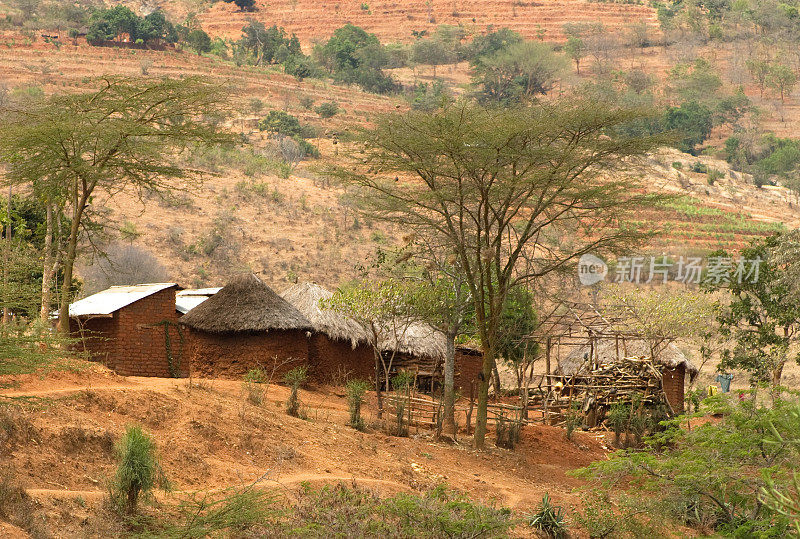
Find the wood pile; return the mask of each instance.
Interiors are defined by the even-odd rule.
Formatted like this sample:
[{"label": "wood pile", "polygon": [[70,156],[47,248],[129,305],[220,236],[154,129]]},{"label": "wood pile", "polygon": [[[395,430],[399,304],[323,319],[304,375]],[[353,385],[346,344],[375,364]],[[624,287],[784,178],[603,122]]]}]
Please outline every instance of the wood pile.
[{"label": "wood pile", "polygon": [[564,414],[575,407],[575,403],[580,404],[582,413],[587,417],[587,422],[591,424],[601,420],[603,413],[616,403],[629,403],[636,400],[644,405],[655,405],[667,403],[662,386],[662,367],[656,364],[648,357],[627,357],[618,361],[596,364],[590,359],[578,368],[575,373],[569,376],[550,375],[553,390],[542,398],[541,404],[544,416],[552,423],[557,423],[564,418]]}]

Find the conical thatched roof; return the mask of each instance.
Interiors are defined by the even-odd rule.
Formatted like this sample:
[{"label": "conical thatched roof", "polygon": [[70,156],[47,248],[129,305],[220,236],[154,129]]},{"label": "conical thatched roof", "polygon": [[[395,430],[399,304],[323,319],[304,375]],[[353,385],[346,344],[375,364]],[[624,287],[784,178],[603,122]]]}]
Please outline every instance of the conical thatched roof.
[{"label": "conical thatched roof", "polygon": [[253,274],[247,274],[236,278],[214,295],[190,311],[180,319],[180,323],[197,330],[213,333],[254,332],[266,332],[272,330],[310,330],[313,326],[301,313]]},{"label": "conical thatched roof", "polygon": [[334,293],[310,281],[294,285],[280,295],[297,309],[302,315],[310,321],[314,331],[324,334],[334,340],[349,341],[354,349],[361,343],[368,343],[368,335],[362,326],[354,320],[331,309],[320,307],[320,300],[330,299]]},{"label": "conical thatched roof", "polygon": [[[700,371],[681,351],[674,343],[669,343],[667,347],[662,350],[658,356],[657,363],[669,368],[675,368],[682,364],[685,365],[686,371],[692,378]],[[572,351],[566,359],[560,362],[561,371],[563,375],[571,376],[579,372],[591,350],[588,344]],[[619,356],[638,357],[649,357],[651,353],[649,344],[645,341],[640,339],[626,339],[624,348],[621,340],[619,346]],[[617,345],[615,339],[600,339],[595,344],[596,348],[595,352],[601,363],[609,363],[617,360]]]}]

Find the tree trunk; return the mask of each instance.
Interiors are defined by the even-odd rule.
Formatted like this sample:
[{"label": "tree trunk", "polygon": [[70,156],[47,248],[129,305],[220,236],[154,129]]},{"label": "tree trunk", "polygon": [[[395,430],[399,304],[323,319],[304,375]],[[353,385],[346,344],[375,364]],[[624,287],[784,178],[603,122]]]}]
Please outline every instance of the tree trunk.
[{"label": "tree trunk", "polygon": [[448,332],[446,336],[446,353],[444,365],[443,415],[442,426],[442,430],[443,434],[450,436],[455,440],[457,435],[454,412],[455,396],[454,385],[455,357],[455,332]]},{"label": "tree trunk", "polygon": [[501,392],[501,382],[496,360],[494,360],[492,367],[493,380],[495,391],[495,400],[500,396]]},{"label": "tree trunk", "polygon": [[485,439],[487,428],[487,417],[488,391],[494,362],[493,351],[488,347],[484,346],[484,355],[482,369],[479,379],[478,388],[476,423],[474,439],[474,444],[477,449],[483,449],[485,445]]},{"label": "tree trunk", "polygon": [[11,212],[12,186],[9,186],[6,210],[7,212],[7,220],[5,232],[5,246],[3,272],[3,298],[2,321],[4,325],[10,323],[11,312],[9,306],[9,274],[11,266],[11,237],[12,233]]},{"label": "tree trunk", "polygon": [[53,204],[48,200],[46,203],[46,225],[42,283],[40,318],[43,323],[48,323],[50,316],[50,310],[52,302],[52,289],[54,277],[57,270],[58,258],[54,251],[53,245],[54,229]]},{"label": "tree trunk", "polygon": [[[80,229],[80,225],[88,197],[86,193],[81,194],[79,198],[76,191],[74,196],[75,202],[65,258],[64,259],[64,272],[63,281],[61,287],[61,295],[59,299],[59,314],[57,330],[62,335],[69,335],[69,310],[71,285],[75,260],[76,260],[77,246]],[[77,192],[77,184],[75,188]]]},{"label": "tree trunk", "polygon": [[377,401],[378,411],[377,415],[378,419],[382,419],[383,408],[382,399],[381,381],[380,379],[382,370],[379,351],[376,349],[373,350],[375,361],[375,385]]}]

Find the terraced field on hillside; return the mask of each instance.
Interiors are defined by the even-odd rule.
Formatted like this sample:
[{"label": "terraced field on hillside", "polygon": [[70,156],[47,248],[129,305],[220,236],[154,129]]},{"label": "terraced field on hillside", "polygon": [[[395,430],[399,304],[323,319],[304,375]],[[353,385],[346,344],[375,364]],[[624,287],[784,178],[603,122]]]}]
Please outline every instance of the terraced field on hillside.
[{"label": "terraced field on hillside", "polygon": [[238,38],[249,17],[269,25],[276,24],[295,34],[306,44],[329,37],[335,29],[347,23],[358,25],[377,35],[382,42],[408,42],[414,39],[412,32],[433,31],[440,24],[461,25],[476,32],[483,32],[490,26],[511,28],[529,39],[539,38],[549,41],[564,41],[563,24],[570,22],[602,22],[611,31],[617,31],[629,24],[644,21],[654,29],[659,28],[655,10],[646,6],[573,0],[487,0],[483,1],[451,0],[411,0],[407,1],[387,0],[364,1],[356,0],[256,0],[258,11],[251,13],[239,12],[233,4],[218,2],[200,17],[203,27],[210,35]]}]

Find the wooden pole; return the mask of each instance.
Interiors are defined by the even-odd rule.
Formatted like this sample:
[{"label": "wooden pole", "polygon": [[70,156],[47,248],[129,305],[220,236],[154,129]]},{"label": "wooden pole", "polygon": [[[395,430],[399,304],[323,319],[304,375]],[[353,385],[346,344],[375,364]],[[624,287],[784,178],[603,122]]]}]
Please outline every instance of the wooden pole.
[{"label": "wooden pole", "polygon": [[550,379],[551,369],[551,349],[552,345],[550,336],[548,336],[546,342],[546,357],[545,355],[546,363],[546,367],[547,389],[549,395],[551,388],[551,383]]}]

